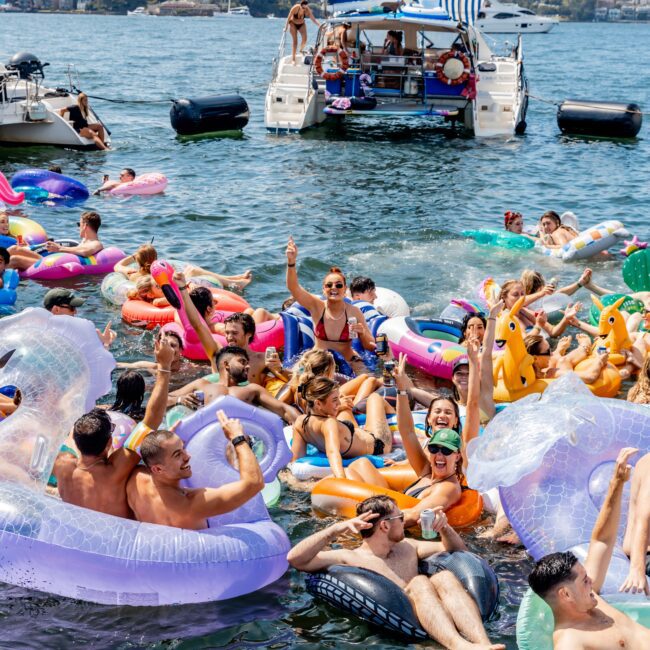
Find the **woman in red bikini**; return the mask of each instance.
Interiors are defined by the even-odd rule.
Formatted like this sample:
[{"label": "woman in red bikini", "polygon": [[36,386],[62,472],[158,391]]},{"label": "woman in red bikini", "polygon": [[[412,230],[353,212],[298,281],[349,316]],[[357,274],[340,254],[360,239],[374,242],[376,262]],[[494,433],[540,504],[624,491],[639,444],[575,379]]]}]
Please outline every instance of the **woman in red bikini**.
[{"label": "woman in red bikini", "polygon": [[[350,365],[356,374],[363,373],[366,369],[361,358],[357,355],[352,347],[352,336],[359,338],[364,348],[368,350],[375,350],[375,341],[369,330],[361,310],[355,306],[345,302],[346,288],[346,280],[340,269],[332,267],[323,282],[324,300],[308,292],[299,284],[296,266],[298,250],[291,236],[286,249],[287,263],[287,287],[295,300],[309,311],[314,324],[315,348],[334,350],[341,354]],[[357,323],[351,324],[347,321],[354,317]]]}]

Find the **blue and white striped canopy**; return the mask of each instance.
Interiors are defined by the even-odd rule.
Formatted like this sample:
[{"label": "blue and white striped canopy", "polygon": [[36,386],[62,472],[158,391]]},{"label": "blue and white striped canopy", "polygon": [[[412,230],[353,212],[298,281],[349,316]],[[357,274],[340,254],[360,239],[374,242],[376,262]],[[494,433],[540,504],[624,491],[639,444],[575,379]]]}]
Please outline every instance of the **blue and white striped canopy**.
[{"label": "blue and white striped canopy", "polygon": [[473,25],[481,6],[483,0],[441,0],[441,5],[446,11],[452,20],[468,25]]}]

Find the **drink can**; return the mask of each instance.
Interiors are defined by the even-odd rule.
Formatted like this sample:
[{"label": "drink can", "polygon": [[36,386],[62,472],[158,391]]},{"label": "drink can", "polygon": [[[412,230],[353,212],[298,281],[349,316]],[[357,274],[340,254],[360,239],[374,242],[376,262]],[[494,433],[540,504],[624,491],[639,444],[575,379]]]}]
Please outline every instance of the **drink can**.
[{"label": "drink can", "polygon": [[205,399],[204,395],[204,391],[198,391],[198,390],[193,392],[196,399],[200,404],[202,406],[204,405],[204,401]]},{"label": "drink can", "polygon": [[607,347],[605,346],[598,346],[597,348],[597,352],[599,355],[604,353],[608,351]]},{"label": "drink can", "polygon": [[420,514],[420,524],[422,532],[422,539],[429,540],[435,539],[438,537],[438,533],[432,529],[436,518],[436,511],[429,509],[425,509]]},{"label": "drink can", "polygon": [[[356,325],[357,323],[357,318],[355,317],[350,317],[347,322],[348,322],[348,326]],[[350,339],[357,339],[359,334],[351,329],[350,330]]]},{"label": "drink can", "polygon": [[554,277],[550,279],[549,284],[551,286],[555,288],[558,286],[558,279],[555,277]]},{"label": "drink can", "polygon": [[379,334],[375,339],[376,347],[375,351],[378,356],[382,356],[388,353],[388,342],[386,334]]},{"label": "drink can", "polygon": [[266,348],[265,353],[265,361],[268,362],[272,360],[276,357],[277,353],[277,351],[275,347],[274,346],[270,346]]},{"label": "drink can", "polygon": [[20,246],[25,246],[25,241],[23,235],[19,234],[18,234],[16,238],[17,245]]}]

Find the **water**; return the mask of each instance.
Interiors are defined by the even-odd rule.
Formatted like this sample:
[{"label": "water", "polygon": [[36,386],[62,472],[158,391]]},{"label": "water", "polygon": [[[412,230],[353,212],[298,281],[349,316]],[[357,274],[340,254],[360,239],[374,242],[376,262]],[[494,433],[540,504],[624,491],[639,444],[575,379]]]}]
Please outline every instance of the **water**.
[{"label": "water", "polygon": [[[531,100],[527,136],[486,141],[454,136],[427,123],[357,122],[341,129],[319,128],[301,136],[270,137],[263,128],[264,93],[283,26],[283,20],[147,18],[18,14],[0,18],[0,58],[27,49],[52,65],[46,69],[49,85],[65,85],[65,64],[76,63],[81,90],[107,98],[146,100],[242,91],[253,114],[242,138],[177,139],[168,120],[169,104],[117,104],[90,100],[112,130],[114,151],[83,153],[44,148],[1,148],[0,168],[8,177],[19,168],[58,165],[94,188],[106,172],[114,178],[122,167],[165,172],[171,181],[164,197],[91,198],[84,207],[102,213],[102,240],[130,251],[153,237],[161,256],[187,258],[220,272],[236,273],[252,267],[256,278],[245,294],[251,304],[278,309],[284,297],[284,247],[290,233],[298,242],[301,281],[314,291],[329,265],[340,265],[350,277],[361,272],[402,293],[419,315],[436,315],[453,296],[470,296],[486,274],[503,281],[529,265],[562,282],[577,279],[583,267],[535,255],[479,247],[458,237],[460,229],[500,225],[504,209],[521,209],[529,226],[547,209],[575,211],[585,226],[616,217],[646,241],[650,236],[645,218],[649,208],[647,124],[636,141],[627,142],[564,137],[558,132],[553,105]],[[301,577],[294,572],[263,592],[228,603],[142,610],[103,607],[9,587],[0,589],[3,647],[229,648],[406,647],[316,602],[305,594]],[[571,98],[639,101],[648,110],[648,86],[637,62],[650,61],[650,24],[562,24],[549,35],[528,35],[523,47],[532,94],[554,101]],[[490,625],[491,636],[514,648],[514,622],[529,566],[524,553],[473,539],[469,543],[490,558],[502,581],[501,617]],[[102,326],[110,317],[121,337],[114,351],[117,359],[134,359],[151,353],[151,334],[122,326],[118,310],[102,302],[98,278],[84,277],[56,284],[74,287],[88,300],[80,313]],[[307,495],[285,489],[281,506],[272,513],[295,541],[316,530]],[[27,206],[29,216],[41,222],[52,236],[74,236],[79,210]],[[592,264],[596,283],[623,289],[620,258]],[[18,308],[39,304],[48,286],[32,283],[21,286]],[[199,368],[187,365],[187,378],[195,376]]]}]

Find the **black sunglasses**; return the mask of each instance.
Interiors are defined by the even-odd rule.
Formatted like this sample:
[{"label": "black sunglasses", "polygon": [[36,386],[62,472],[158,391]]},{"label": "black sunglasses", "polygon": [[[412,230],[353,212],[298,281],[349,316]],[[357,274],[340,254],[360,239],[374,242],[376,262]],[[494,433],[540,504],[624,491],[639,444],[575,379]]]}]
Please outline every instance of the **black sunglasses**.
[{"label": "black sunglasses", "polygon": [[442,453],[445,456],[449,456],[454,453],[454,450],[444,447],[437,445],[433,444],[428,446],[428,451],[432,454]]},{"label": "black sunglasses", "polygon": [[545,352],[539,352],[534,356],[551,356],[551,353],[550,349]]},{"label": "black sunglasses", "polygon": [[325,287],[330,289],[333,287],[340,289],[344,287],[344,284],[341,282],[329,282],[324,284]]},{"label": "black sunglasses", "polygon": [[404,514],[402,511],[400,514],[392,516],[387,517],[383,517],[379,520],[377,521],[385,520],[383,521],[388,521],[396,519],[400,519],[403,523],[404,519]]}]

